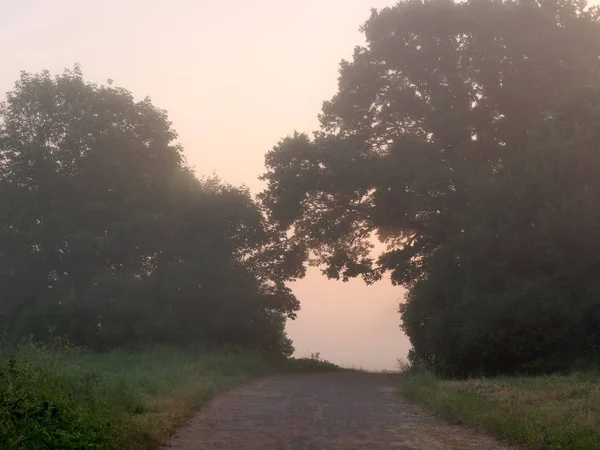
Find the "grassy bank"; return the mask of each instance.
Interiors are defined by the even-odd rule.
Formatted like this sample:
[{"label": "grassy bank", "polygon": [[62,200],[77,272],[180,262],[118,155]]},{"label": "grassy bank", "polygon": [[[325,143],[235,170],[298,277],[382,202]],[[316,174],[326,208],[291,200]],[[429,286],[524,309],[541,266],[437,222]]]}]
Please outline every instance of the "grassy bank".
[{"label": "grassy bank", "polygon": [[192,352],[166,348],[155,348],[140,352],[116,352],[105,354],[78,352],[63,348],[50,350],[28,345],[15,351],[4,351],[0,358],[0,448],[29,450],[57,448],[64,449],[151,449],[156,447],[215,393],[244,382],[254,377],[284,370],[310,370],[332,367],[312,360],[294,360],[277,364],[269,361],[259,354],[247,351],[217,350]]},{"label": "grassy bank", "polygon": [[600,448],[600,373],[576,373],[566,376],[557,375],[534,377],[502,377],[493,379],[439,380],[429,373],[405,373],[401,378],[400,391],[407,399],[423,405],[430,410],[455,423],[464,424],[486,431],[506,441],[527,449],[545,450],[564,449],[591,450]]}]

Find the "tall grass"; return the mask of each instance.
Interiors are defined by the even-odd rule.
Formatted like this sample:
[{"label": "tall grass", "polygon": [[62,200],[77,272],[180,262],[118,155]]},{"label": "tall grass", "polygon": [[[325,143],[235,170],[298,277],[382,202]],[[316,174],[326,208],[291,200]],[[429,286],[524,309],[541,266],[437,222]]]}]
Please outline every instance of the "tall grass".
[{"label": "tall grass", "polygon": [[4,350],[0,358],[0,448],[26,450],[49,449],[157,449],[168,435],[216,392],[281,368],[259,354],[247,351],[219,350],[189,351],[157,347],[139,352],[115,352],[103,355],[78,351],[64,347],[50,349],[28,344],[15,350]]},{"label": "tall grass", "polygon": [[409,372],[402,375],[399,389],[407,399],[421,404],[455,423],[464,424],[486,431],[506,441],[527,449],[557,450],[562,449],[593,450],[600,449],[600,372],[582,372],[569,375],[557,375],[533,377],[502,377],[490,379],[479,378],[466,380],[441,380],[426,372]]},{"label": "tall grass", "polygon": [[0,360],[0,448],[13,449],[39,449],[60,448],[66,450],[84,448],[109,448],[112,430],[109,421],[108,406],[103,397],[100,381],[96,375],[71,368],[60,368],[59,359],[61,355],[56,352],[43,352],[34,347],[27,347],[14,352],[5,353]]}]

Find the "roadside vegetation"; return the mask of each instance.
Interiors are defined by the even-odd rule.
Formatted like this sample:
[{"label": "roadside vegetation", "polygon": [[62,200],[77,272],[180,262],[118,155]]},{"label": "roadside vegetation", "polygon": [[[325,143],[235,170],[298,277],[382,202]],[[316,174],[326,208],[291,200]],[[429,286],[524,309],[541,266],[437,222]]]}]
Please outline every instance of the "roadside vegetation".
[{"label": "roadside vegetation", "polygon": [[53,348],[30,344],[11,350],[4,350],[0,359],[0,441],[3,449],[27,450],[44,449],[157,449],[173,431],[215,394],[256,377],[282,371],[326,370],[337,369],[333,364],[311,358],[273,360],[256,351],[231,348],[184,350],[171,347],[154,347],[134,352],[118,351],[101,354],[78,350],[62,344]]},{"label": "roadside vegetation", "polygon": [[440,380],[430,372],[409,371],[402,374],[400,384],[400,392],[408,400],[422,405],[427,409],[456,424],[467,425],[495,436],[502,440],[525,449],[558,450],[563,449],[594,450],[600,448],[600,372],[576,372],[566,375],[521,376],[489,378],[474,378],[459,380]]},{"label": "roadside vegetation", "polygon": [[[286,319],[294,319],[300,304],[284,282],[303,275],[303,270],[288,253],[285,235],[271,226],[247,188],[231,186],[217,178],[198,178],[185,159],[166,112],[154,106],[148,98],[138,101],[124,88],[87,82],[77,66],[55,76],[46,71],[35,74],[23,72],[0,106],[0,332],[6,345],[0,354],[0,449],[152,449],[214,393],[257,376],[280,370],[314,369],[320,362],[289,360],[294,349],[285,332]],[[70,344],[56,346],[57,337]],[[159,346],[144,351],[149,342]],[[23,340],[38,343],[22,346]]]}]

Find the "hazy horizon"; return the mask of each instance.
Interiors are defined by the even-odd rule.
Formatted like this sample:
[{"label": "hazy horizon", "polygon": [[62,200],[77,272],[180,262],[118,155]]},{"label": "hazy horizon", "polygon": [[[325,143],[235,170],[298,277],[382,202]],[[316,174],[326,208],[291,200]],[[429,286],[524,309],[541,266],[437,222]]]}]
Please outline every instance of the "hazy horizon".
[{"label": "hazy horizon", "polygon": [[[264,154],[283,137],[296,131],[311,132],[317,128],[321,104],[336,93],[338,63],[344,58],[350,58],[355,46],[364,42],[358,27],[369,17],[371,7],[381,8],[396,3],[388,0],[330,0],[326,2],[311,0],[291,3],[266,0],[250,3],[237,0],[225,5],[212,2],[184,0],[176,3],[159,0],[118,2],[114,0],[92,5],[73,0],[8,2],[0,0],[4,13],[0,21],[0,37],[13,43],[5,56],[0,81],[2,94],[11,89],[21,70],[36,72],[46,69],[56,73],[79,63],[87,80],[104,84],[108,78],[140,98],[150,96],[156,106],[167,110],[187,159],[199,175],[217,174],[223,180],[237,185],[244,184],[255,194],[264,186],[257,178],[264,170]],[[399,329],[398,307],[404,291],[385,280],[369,287],[359,280],[344,283],[327,279],[312,267],[307,277],[291,285],[302,304],[297,320],[289,324],[288,331],[300,356],[316,352],[337,363],[371,369],[394,369],[398,357],[404,357],[409,347],[408,340]]]}]

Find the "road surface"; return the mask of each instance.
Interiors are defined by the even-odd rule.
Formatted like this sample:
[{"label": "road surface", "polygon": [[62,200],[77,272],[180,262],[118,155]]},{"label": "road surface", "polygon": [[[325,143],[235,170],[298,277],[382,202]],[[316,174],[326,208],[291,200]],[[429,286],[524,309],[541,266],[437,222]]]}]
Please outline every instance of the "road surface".
[{"label": "road surface", "polygon": [[404,403],[395,392],[394,375],[353,372],[333,372],[320,374],[288,374],[262,379],[244,387],[219,395],[180,431],[165,448],[171,450],[234,450],[238,449],[251,450],[377,450],[400,449],[449,450],[504,450],[508,448],[486,437],[460,427],[448,425]]}]

